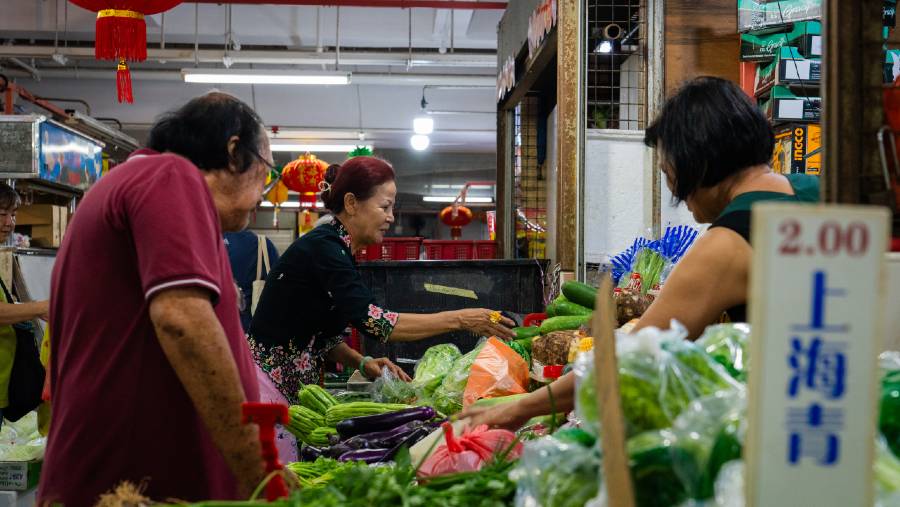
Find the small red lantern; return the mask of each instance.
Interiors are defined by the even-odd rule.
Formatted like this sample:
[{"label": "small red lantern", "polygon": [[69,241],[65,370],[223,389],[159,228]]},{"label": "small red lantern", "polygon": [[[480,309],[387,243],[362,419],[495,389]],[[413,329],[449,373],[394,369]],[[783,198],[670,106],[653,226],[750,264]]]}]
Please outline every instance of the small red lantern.
[{"label": "small red lantern", "polygon": [[439,213],[439,220],[446,225],[451,226],[451,238],[456,239],[461,237],[462,231],[461,229],[472,221],[473,217],[472,211],[468,208],[464,206],[448,206]]},{"label": "small red lantern", "polygon": [[166,11],[181,3],[181,0],[71,0],[75,5],[97,13],[95,45],[95,58],[102,60],[113,60],[117,62],[117,81],[118,101],[132,103],[133,99],[130,73],[127,65],[127,61],[145,61],[147,56],[145,15],[151,15]]},{"label": "small red lantern", "polygon": [[316,195],[319,191],[319,185],[324,179],[324,174],[329,164],[319,159],[314,155],[307,153],[284,166],[281,174],[282,180],[289,189],[299,193],[301,203],[311,203],[314,205],[316,201]]}]

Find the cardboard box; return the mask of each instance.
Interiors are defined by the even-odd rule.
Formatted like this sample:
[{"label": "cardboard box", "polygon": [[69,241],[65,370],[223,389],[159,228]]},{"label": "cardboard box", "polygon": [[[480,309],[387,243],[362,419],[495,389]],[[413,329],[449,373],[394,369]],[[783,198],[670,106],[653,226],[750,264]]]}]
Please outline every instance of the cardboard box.
[{"label": "cardboard box", "polygon": [[29,231],[23,231],[30,234],[32,246],[48,248],[58,248],[61,244],[68,221],[68,208],[61,206],[42,204],[33,205],[20,207],[17,211],[17,226],[31,226]]},{"label": "cardboard box", "polygon": [[821,79],[821,60],[804,59],[797,49],[792,47],[782,47],[776,54],[776,58],[770,63],[766,65],[760,65],[757,70],[756,84],[754,94],[758,97],[762,97],[774,86],[789,86],[796,85],[806,88],[805,95],[809,95],[813,92],[818,93],[818,89]]},{"label": "cardboard box", "polygon": [[770,91],[767,98],[760,101],[760,106],[767,117],[774,123],[805,122],[817,122],[821,121],[822,103],[821,97],[804,96],[793,93],[790,89],[780,86],[775,86]]},{"label": "cardboard box", "polygon": [[799,173],[804,174],[819,175],[821,171],[821,125],[816,123],[808,124],[789,124],[776,129],[775,139],[776,143],[772,163],[772,167],[775,172],[783,174]]},{"label": "cardboard box", "polygon": [[822,0],[738,0],[738,31],[742,33],[778,28],[796,22],[821,19],[823,13]]},{"label": "cardboard box", "polygon": [[741,61],[771,61],[776,55],[779,49],[783,47],[795,47],[803,58],[820,58],[822,54],[822,47],[821,22],[816,21],[794,23],[788,31],[782,32],[758,34],[754,33],[741,34]]},{"label": "cardboard box", "polygon": [[0,490],[11,491],[25,491],[33,488],[37,486],[41,471],[43,460],[34,460],[26,462],[0,462]]}]

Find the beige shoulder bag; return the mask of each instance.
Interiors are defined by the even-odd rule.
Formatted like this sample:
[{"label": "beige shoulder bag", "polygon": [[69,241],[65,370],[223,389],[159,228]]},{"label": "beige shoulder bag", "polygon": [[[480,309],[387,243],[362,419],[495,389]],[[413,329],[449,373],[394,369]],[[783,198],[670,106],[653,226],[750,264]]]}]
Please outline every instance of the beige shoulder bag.
[{"label": "beige shoulder bag", "polygon": [[262,274],[262,269],[264,265],[266,276],[270,271],[270,263],[265,235],[258,235],[258,248],[257,265],[256,278],[252,284],[251,315],[255,314],[257,305],[265,284],[265,279]]}]

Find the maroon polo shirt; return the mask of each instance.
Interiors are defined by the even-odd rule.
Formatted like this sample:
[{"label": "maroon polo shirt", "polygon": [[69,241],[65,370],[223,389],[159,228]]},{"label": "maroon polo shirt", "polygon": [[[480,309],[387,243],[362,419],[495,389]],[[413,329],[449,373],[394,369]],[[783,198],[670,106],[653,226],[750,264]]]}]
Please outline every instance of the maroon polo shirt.
[{"label": "maroon polo shirt", "polygon": [[141,150],[98,182],[84,198],[73,217],[53,269],[50,312],[51,346],[52,420],[40,485],[39,502],[62,502],[68,507],[92,506],[100,495],[125,480],[138,484],[146,479],[146,494],[157,501],[172,498],[190,501],[235,498],[237,484],[160,346],[149,316],[149,302],[159,292],[176,287],[199,287],[208,291],[233,353],[248,400],[258,401],[258,387],[251,355],[240,324],[236,292],[213,198],[200,170],[183,157]]}]

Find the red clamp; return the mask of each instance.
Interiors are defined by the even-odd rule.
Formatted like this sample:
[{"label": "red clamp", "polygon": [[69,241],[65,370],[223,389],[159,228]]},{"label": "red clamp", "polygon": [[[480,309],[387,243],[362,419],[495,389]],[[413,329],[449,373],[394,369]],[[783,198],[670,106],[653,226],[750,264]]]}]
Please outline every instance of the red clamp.
[{"label": "red clamp", "polygon": [[[245,402],[242,406],[242,424],[254,423],[259,426],[259,437],[262,449],[262,456],[266,466],[265,470],[267,475],[275,471],[282,470],[283,466],[279,460],[278,452],[275,442],[275,424],[287,424],[289,420],[288,406],[282,404],[251,402]],[[266,496],[268,501],[272,501],[289,496],[282,476],[276,475],[266,484]]]}]

